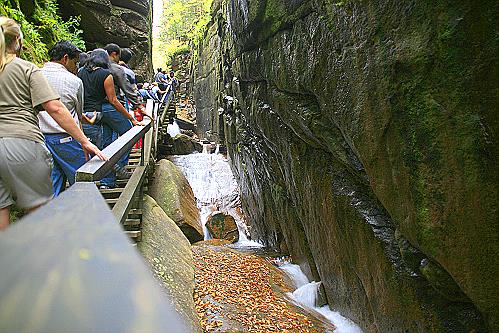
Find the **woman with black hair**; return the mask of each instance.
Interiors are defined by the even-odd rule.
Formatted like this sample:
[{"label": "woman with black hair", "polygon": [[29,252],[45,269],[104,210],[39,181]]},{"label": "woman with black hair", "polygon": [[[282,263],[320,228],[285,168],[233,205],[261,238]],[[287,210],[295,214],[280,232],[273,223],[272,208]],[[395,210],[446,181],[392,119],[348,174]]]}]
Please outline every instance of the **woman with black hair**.
[{"label": "woman with black hair", "polygon": [[[108,59],[107,52],[101,49],[97,49],[93,51],[83,67],[78,71],[78,77],[82,80],[84,88],[84,93],[83,122],[82,126],[84,132],[96,146],[102,149],[102,127],[99,122],[101,116],[102,104],[106,103],[106,99],[107,95],[105,85],[106,80],[113,80],[108,67]],[[110,94],[114,94],[114,81],[111,86],[113,88]]]},{"label": "woman with black hair", "polygon": [[[87,123],[83,123],[83,129],[85,133],[92,141],[96,145],[101,149],[105,148],[103,145],[103,126],[109,126],[107,122],[103,121],[103,109],[107,110],[112,109],[116,110],[121,116],[122,124],[125,132],[138,122],[130,115],[119,101],[116,95],[115,87],[113,77],[109,69],[110,66],[108,52],[103,49],[95,49],[92,53],[85,66],[79,71],[78,76],[83,82],[84,88],[84,119]],[[101,180],[101,188],[107,188],[114,187],[115,178],[114,173]],[[107,130],[112,132],[113,128]]]}]

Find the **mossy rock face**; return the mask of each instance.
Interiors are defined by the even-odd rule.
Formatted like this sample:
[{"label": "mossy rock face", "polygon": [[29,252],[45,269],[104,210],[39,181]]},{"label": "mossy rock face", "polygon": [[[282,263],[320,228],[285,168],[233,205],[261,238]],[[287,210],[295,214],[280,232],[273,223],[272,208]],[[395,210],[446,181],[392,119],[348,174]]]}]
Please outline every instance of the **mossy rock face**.
[{"label": "mossy rock face", "polygon": [[[195,97],[203,99],[197,115],[199,131],[222,134],[242,192],[242,201],[254,237],[276,247],[284,238],[290,253],[302,265],[309,276],[323,281],[329,301],[359,323],[368,332],[430,332],[499,331],[499,299],[497,258],[499,254],[498,210],[499,156],[497,141],[499,129],[496,55],[498,51],[496,34],[497,4],[491,1],[476,3],[465,2],[329,1],[291,1],[285,9],[281,0],[253,1],[234,0],[232,7],[222,4],[213,7],[213,23],[200,47]],[[419,262],[426,257],[443,270],[419,270]],[[468,298],[468,302],[452,302],[455,286]]]},{"label": "mossy rock face", "polygon": [[189,242],[172,219],[168,217],[156,201],[146,194],[144,200],[142,228],[142,240],[138,244],[138,248],[151,267],[154,274],[172,300],[177,311],[185,318],[185,322],[190,326],[192,332],[202,332],[196,312],[193,297],[195,283],[193,257],[191,248]]},{"label": "mossy rock face", "polygon": [[171,161],[163,159],[157,163],[151,184],[149,194],[159,205],[163,210],[179,227],[191,243],[199,241],[204,239],[202,226],[201,225],[199,212],[192,189],[187,180],[178,167],[174,165]]},{"label": "mossy rock face", "polygon": [[232,243],[237,242],[239,238],[238,228],[234,218],[221,212],[213,212],[207,219],[206,226],[211,236],[216,239],[223,239],[231,242]]},{"label": "mossy rock face", "polygon": [[190,137],[184,134],[177,134],[173,139],[172,146],[173,144],[172,151],[172,155],[186,155],[195,152],[202,152],[203,149],[202,144]]}]

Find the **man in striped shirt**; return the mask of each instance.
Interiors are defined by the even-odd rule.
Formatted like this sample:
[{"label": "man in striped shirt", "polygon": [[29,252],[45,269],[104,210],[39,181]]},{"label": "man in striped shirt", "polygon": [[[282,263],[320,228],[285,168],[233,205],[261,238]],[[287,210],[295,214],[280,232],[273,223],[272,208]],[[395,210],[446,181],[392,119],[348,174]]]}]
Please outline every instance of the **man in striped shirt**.
[{"label": "man in striped shirt", "polygon": [[[46,63],[42,69],[42,72],[55,91],[60,95],[60,99],[70,112],[78,126],[82,117],[83,103],[83,83],[75,74],[77,70],[77,65],[81,51],[73,44],[67,41],[60,41],[53,46],[49,53],[51,61]],[[85,156],[80,144],[62,129],[47,112],[41,111],[38,115],[40,128],[45,137],[46,146],[50,151],[53,157],[54,164],[52,170],[52,181],[55,196],[59,195],[65,188],[66,180],[72,185],[75,181],[75,171],[85,163]]]}]

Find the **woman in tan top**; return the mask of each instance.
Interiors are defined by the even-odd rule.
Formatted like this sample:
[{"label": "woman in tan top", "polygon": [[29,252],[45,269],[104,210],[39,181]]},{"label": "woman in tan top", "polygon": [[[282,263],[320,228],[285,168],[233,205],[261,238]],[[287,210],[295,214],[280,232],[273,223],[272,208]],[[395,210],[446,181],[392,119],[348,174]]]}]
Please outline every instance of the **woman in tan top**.
[{"label": "woman in tan top", "polygon": [[15,203],[19,207],[30,211],[45,203],[52,198],[53,194],[50,176],[51,170],[51,156],[44,144],[44,138],[38,126],[37,114],[39,110],[45,109],[58,124],[80,143],[87,156],[93,154],[104,160],[105,158],[97,147],[92,144],[77,126],[66,107],[59,100],[59,96],[53,90],[37,66],[18,57],[22,47],[22,35],[19,25],[12,19],[5,17],[0,17],[0,230],[5,229],[9,223],[9,210],[11,205]]}]

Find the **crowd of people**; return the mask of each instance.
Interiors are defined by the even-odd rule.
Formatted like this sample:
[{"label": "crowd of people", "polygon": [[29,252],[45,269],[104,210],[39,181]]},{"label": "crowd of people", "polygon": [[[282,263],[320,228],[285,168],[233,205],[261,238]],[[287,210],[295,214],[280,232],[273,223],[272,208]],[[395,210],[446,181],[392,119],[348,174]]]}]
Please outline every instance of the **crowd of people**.
[{"label": "crowd of people", "polygon": [[[76,45],[66,41],[57,42],[49,51],[50,60],[41,68],[20,58],[23,36],[19,25],[12,19],[0,16],[0,230],[7,228],[10,222],[9,208],[14,205],[29,212],[44,204],[63,191],[68,181],[71,186],[75,181],[76,172],[92,155],[104,160],[108,159],[101,151],[134,126],[140,126],[139,116],[143,108],[143,98],[159,100],[170,84],[173,90],[178,84],[172,71],[169,76],[161,75],[151,84],[140,84],[136,82],[136,75],[128,64],[133,55],[132,51],[112,43],[84,54]],[[125,167],[128,163],[129,153],[123,155],[110,173],[100,180],[100,188],[114,188],[117,178],[126,178],[130,176]]]},{"label": "crowd of people", "polygon": [[162,69],[163,68],[158,68],[152,83],[146,82],[137,84],[138,91],[140,96],[145,99],[152,99],[156,101],[162,101],[162,98],[169,92],[169,88],[174,93],[179,84],[173,70],[168,73],[167,75],[167,71]]}]

